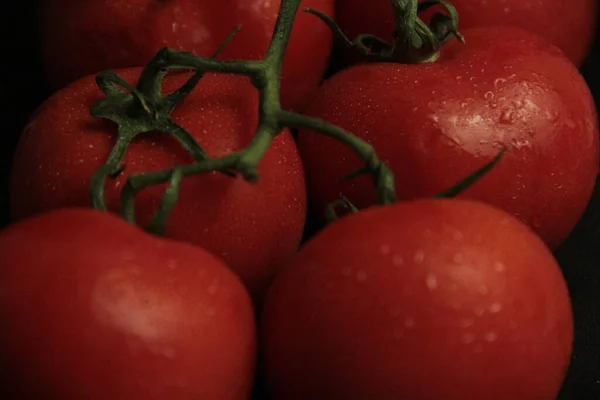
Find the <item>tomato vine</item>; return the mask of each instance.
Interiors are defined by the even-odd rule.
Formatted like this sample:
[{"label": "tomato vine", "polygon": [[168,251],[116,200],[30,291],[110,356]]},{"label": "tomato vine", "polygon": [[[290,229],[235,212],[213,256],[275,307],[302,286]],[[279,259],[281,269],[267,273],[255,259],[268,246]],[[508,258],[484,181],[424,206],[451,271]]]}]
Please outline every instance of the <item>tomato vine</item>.
[{"label": "tomato vine", "polygon": [[[363,174],[371,174],[377,189],[377,202],[382,205],[394,203],[396,199],[393,172],[378,157],[372,146],[346,130],[322,120],[282,109],[280,102],[280,83],[282,64],[293,25],[301,0],[282,0],[271,41],[264,60],[231,60],[223,61],[214,59],[241,27],[237,27],[211,57],[200,57],[188,52],[162,48],[143,70],[135,86],[130,85],[113,71],[104,71],[97,75],[97,84],[106,97],[91,107],[91,115],[110,120],[118,125],[116,142],[105,164],[97,170],[91,180],[90,193],[93,207],[105,211],[104,188],[106,179],[118,176],[125,168],[122,163],[130,142],[141,133],[156,131],[171,135],[194,158],[195,162],[161,171],[130,175],[122,191],[120,202],[120,212],[124,219],[135,225],[135,195],[149,186],[167,183],[167,188],[157,211],[146,228],[150,231],[159,234],[163,232],[169,212],[176,204],[181,181],[186,177],[217,171],[234,177],[236,172],[249,182],[255,182],[259,179],[257,166],[276,136],[285,128],[312,130],[340,141],[352,149],[366,165],[342,179],[347,179]],[[252,141],[245,149],[217,158],[211,158],[183,127],[175,123],[170,117],[171,112],[195,87],[206,72],[248,76],[259,93],[259,121]],[[416,0],[391,0],[395,6],[398,25],[396,40],[385,48],[390,50],[389,54],[384,51],[380,54],[396,57],[404,53],[410,62],[421,62],[435,55],[441,43],[451,34],[461,38],[456,26],[458,17],[455,9],[445,1],[434,0],[418,5]],[[161,89],[162,81],[168,72],[175,69],[195,71],[185,84],[171,94],[163,94]],[[447,192],[454,195],[472,184],[499,161],[501,155]],[[416,16],[419,12],[434,5],[442,5],[450,15],[440,14],[433,19],[429,28]],[[302,10],[315,14],[333,28],[337,25],[325,15],[313,9]],[[339,37],[345,37],[337,27]],[[374,40],[381,40],[365,35]]]}]

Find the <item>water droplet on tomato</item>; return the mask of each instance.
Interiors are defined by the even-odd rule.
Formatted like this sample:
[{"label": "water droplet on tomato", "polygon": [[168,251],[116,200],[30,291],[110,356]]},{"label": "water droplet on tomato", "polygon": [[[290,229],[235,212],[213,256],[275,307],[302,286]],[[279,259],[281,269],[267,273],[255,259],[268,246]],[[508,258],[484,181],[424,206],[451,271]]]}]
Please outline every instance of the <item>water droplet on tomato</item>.
[{"label": "water droplet on tomato", "polygon": [[475,338],[474,334],[468,333],[464,335],[463,334],[461,341],[465,344],[469,344],[474,342]]},{"label": "water droplet on tomato", "polygon": [[460,325],[461,327],[466,328],[470,327],[474,324],[474,320],[470,318],[463,318],[462,320],[461,318]]},{"label": "water droplet on tomato", "polygon": [[218,285],[217,285],[213,283],[208,287],[207,292],[212,295],[215,295],[218,291]]},{"label": "water droplet on tomato", "polygon": [[421,250],[417,250],[414,255],[414,262],[418,264],[422,263],[424,260],[425,256],[423,251]]},{"label": "water droplet on tomato", "polygon": [[505,266],[502,262],[498,261],[494,263],[494,267],[493,265],[495,271],[500,273],[505,271],[506,267]]},{"label": "water droplet on tomato", "polygon": [[358,282],[364,282],[367,278],[367,274],[365,271],[361,270],[362,271],[358,271],[356,275],[356,278]]},{"label": "water droplet on tomato", "polygon": [[559,118],[559,113],[555,111],[547,110],[545,113],[545,115],[548,121],[552,123],[556,122]]},{"label": "water droplet on tomato", "polygon": [[502,307],[500,303],[496,302],[490,305],[489,310],[490,313],[496,313],[500,312]]},{"label": "water droplet on tomato", "polygon": [[434,274],[428,274],[426,278],[426,285],[429,290],[432,291],[436,289],[438,285],[437,278]]},{"label": "water droplet on tomato", "polygon": [[494,342],[497,338],[497,334],[493,332],[487,332],[484,337],[487,342]]},{"label": "water droplet on tomato", "polygon": [[387,244],[382,244],[380,247],[380,251],[382,255],[388,255],[390,252],[390,246]]},{"label": "water droplet on tomato", "polygon": [[494,93],[490,91],[489,91],[484,94],[484,99],[490,101],[488,100],[492,100],[494,97]]},{"label": "water droplet on tomato", "polygon": [[413,318],[409,317],[408,317],[404,319],[404,326],[408,328],[411,328],[415,326],[415,322]]},{"label": "water droplet on tomato", "polygon": [[506,109],[501,112],[501,113],[499,121],[500,124],[512,124],[513,122],[513,116],[514,114],[512,110],[510,109]]},{"label": "water droplet on tomato", "polygon": [[494,87],[497,89],[499,89],[503,87],[507,82],[507,80],[503,78],[497,78],[499,79],[495,79],[494,83]]},{"label": "water droplet on tomato", "polygon": [[399,255],[395,255],[392,260],[393,265],[397,267],[402,267],[400,266],[404,265],[404,258]]}]

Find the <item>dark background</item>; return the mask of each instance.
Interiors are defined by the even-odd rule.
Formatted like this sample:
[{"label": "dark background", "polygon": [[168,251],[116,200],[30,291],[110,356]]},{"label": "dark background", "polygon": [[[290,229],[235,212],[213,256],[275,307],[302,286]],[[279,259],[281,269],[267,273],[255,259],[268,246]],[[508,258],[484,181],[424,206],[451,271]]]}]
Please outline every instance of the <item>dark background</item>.
[{"label": "dark background", "polygon": [[[600,400],[600,245],[600,185],[597,185],[594,196],[584,217],[571,236],[556,253],[563,269],[571,292],[575,318],[575,339],[573,360],[560,397],[561,400]],[[29,115],[50,93],[44,82],[36,46],[35,0],[27,0],[20,2],[8,2],[0,13],[0,195],[0,227],[8,223],[7,210],[7,189],[12,150]],[[600,35],[599,31],[593,52],[582,68],[582,72],[592,90],[598,106],[600,102]]]}]

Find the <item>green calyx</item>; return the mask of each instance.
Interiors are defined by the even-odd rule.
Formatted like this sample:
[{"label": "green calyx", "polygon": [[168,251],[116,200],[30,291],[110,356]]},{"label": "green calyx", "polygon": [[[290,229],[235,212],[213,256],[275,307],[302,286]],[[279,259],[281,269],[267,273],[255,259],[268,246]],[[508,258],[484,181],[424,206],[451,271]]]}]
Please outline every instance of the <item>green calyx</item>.
[{"label": "green calyx", "polygon": [[[396,25],[391,43],[372,34],[361,34],[352,40],[346,36],[339,26],[328,16],[317,10],[307,8],[303,10],[316,16],[329,26],[338,40],[347,47],[355,51],[367,59],[375,61],[392,62],[397,62],[409,64],[416,64],[437,61],[442,45],[453,36],[463,43],[464,39],[458,31],[458,13],[455,7],[443,0],[430,0],[419,3],[418,0],[390,0],[394,8]],[[428,25],[418,17],[419,13],[438,5],[444,8],[446,13],[438,12],[433,15]]]},{"label": "green calyx", "polygon": [[[379,204],[392,204],[396,199],[393,174],[387,166],[381,162],[370,145],[341,128],[321,120],[282,109],[280,103],[280,84],[282,63],[293,25],[301,0],[282,0],[271,42],[264,60],[239,60],[221,61],[167,48],[161,49],[144,69],[135,87],[131,86],[115,73],[107,71],[97,75],[97,84],[106,97],[90,108],[93,116],[110,120],[118,124],[117,137],[114,146],[106,162],[93,176],[90,187],[92,206],[97,209],[106,211],[104,188],[107,178],[117,177],[125,168],[122,164],[128,145],[135,137],[146,132],[157,131],[173,136],[194,158],[194,162],[162,171],[130,175],[122,191],[120,202],[121,214],[128,222],[135,223],[135,195],[146,187],[167,183],[168,187],[161,201],[159,208],[146,229],[158,234],[164,231],[168,215],[176,203],[181,181],[186,177],[213,172],[219,172],[229,175],[240,174],[246,181],[255,182],[259,179],[258,164],[267,151],[273,140],[285,127],[311,130],[335,138],[351,148],[366,166],[352,175],[367,173],[371,175],[377,188],[377,199]],[[259,121],[252,141],[245,149],[217,158],[210,158],[189,133],[170,118],[171,111],[195,88],[205,72],[233,74],[247,76],[259,92]],[[181,88],[170,94],[161,94],[161,83],[166,74],[173,69],[183,69],[195,72]],[[237,29],[217,51],[215,55],[222,49]]]}]

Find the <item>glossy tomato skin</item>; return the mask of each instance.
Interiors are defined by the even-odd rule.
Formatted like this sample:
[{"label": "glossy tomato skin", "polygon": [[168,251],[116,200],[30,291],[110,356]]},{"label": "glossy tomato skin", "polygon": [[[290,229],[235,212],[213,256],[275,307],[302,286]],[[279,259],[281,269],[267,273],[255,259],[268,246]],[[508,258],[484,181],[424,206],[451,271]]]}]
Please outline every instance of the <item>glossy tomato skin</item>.
[{"label": "glossy tomato skin", "polygon": [[[454,0],[450,2],[459,11],[459,30],[480,27],[504,25],[516,26],[539,35],[560,48],[572,62],[579,66],[586,58],[592,44],[595,32],[598,0],[580,0],[576,3],[562,0]],[[371,0],[366,10],[363,0],[345,0],[336,2],[336,20],[343,30],[352,39],[359,34],[370,33],[390,41],[395,27],[393,9],[390,0]],[[427,23],[433,12],[442,11],[436,8],[422,14],[421,18]]]},{"label": "glossy tomato skin", "polygon": [[[598,171],[598,126],[596,109],[587,85],[574,66],[553,46],[535,36],[516,28],[499,27],[464,30],[467,44],[451,41],[443,49],[440,59],[435,64],[407,65],[391,63],[358,65],[338,73],[326,82],[307,109],[307,113],[341,126],[370,143],[379,155],[394,171],[397,191],[400,199],[432,196],[452,186],[488,162],[505,146],[509,149],[495,169],[461,195],[490,203],[511,212],[533,228],[553,249],[564,240],[581,216],[590,198]],[[335,183],[343,176],[363,165],[343,144],[312,132],[300,131],[299,145],[308,179],[312,200],[320,211],[342,192],[360,208],[374,203],[375,193],[371,179],[366,176],[340,184]]]},{"label": "glossy tomato skin", "polygon": [[[243,28],[221,54],[220,59],[263,59],[270,41],[281,1],[263,0],[189,0],[159,1],[137,0],[132,2],[96,0],[82,2],[78,0],[46,0],[41,3],[40,22],[42,51],[49,81],[57,88],[81,77],[107,69],[141,66],[148,62],[160,48],[166,46],[180,50],[190,51],[200,56],[210,56],[233,30],[236,25],[243,24]],[[282,103],[284,107],[296,110],[301,109],[310,95],[318,86],[326,69],[332,45],[331,31],[323,24],[316,23],[313,16],[299,12],[294,27],[284,62],[282,85]],[[334,0],[303,0],[300,7],[311,7],[334,16]]]},{"label": "glossy tomato skin", "polygon": [[1,398],[87,399],[144,400],[148,399],[181,400],[193,399],[244,400],[249,397],[255,365],[256,342],[253,306],[249,296],[240,280],[216,257],[198,247],[150,236],[116,217],[93,210],[71,209],[47,213],[15,224],[0,233],[0,338],[4,351],[0,362],[3,380],[0,389]]},{"label": "glossy tomato skin", "polygon": [[[181,186],[179,200],[169,218],[166,237],[199,245],[223,258],[232,269],[241,276],[253,295],[260,297],[277,267],[296,251],[301,241],[306,211],[306,192],[303,171],[299,154],[291,134],[286,131],[277,137],[259,165],[260,180],[256,185],[220,174],[209,174],[185,179]],[[15,152],[11,181],[11,212],[14,219],[64,207],[89,206],[89,186],[92,175],[106,160],[113,145],[116,128],[114,123],[90,117],[89,107],[103,97],[92,77],[87,77],[57,92],[40,107],[26,127]],[[258,117],[258,95],[246,78],[228,75],[208,74],[190,95],[172,114],[174,120],[188,130],[211,156],[218,157],[245,148],[252,140]],[[105,193],[109,209],[116,212],[119,208],[119,196],[129,174],[161,170],[192,162],[191,157],[169,136],[157,133],[142,135],[131,144],[124,160],[125,172],[116,179],[108,181]],[[166,186],[160,185],[142,191],[136,199],[136,209],[140,224],[146,224],[157,208]],[[175,74],[165,79],[164,91],[172,91],[184,82],[185,74]],[[131,82],[135,82],[140,69],[128,69],[117,72]]]},{"label": "glossy tomato skin", "polygon": [[568,291],[560,270],[550,251],[532,231],[508,214],[482,203],[456,199],[452,200],[421,200],[366,210],[333,223],[304,246],[293,261],[282,270],[269,290],[262,316],[261,337],[266,377],[274,399],[354,399],[541,400],[555,399],[570,360],[573,335],[573,321]]}]

